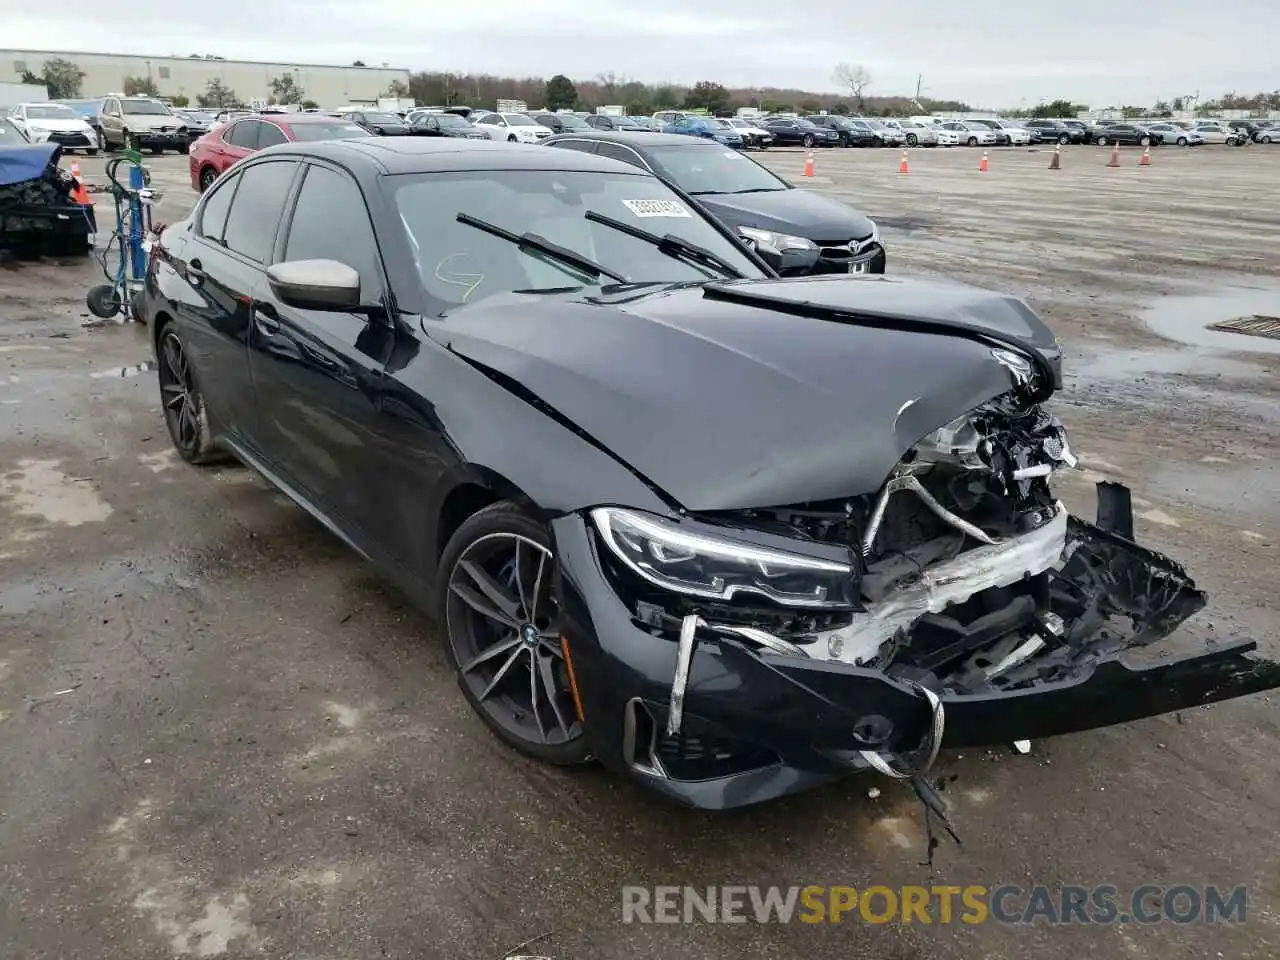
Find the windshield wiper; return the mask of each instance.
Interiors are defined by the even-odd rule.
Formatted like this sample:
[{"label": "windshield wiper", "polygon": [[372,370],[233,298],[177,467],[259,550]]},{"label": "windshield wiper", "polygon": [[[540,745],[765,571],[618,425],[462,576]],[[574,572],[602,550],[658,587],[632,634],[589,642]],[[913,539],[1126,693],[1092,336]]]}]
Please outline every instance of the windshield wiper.
[{"label": "windshield wiper", "polygon": [[465,213],[457,213],[456,221],[468,225],[514,244],[523,249],[533,249],[594,276],[604,276],[621,283],[629,282],[626,277],[568,248],[555,243],[542,236],[528,232],[517,234],[499,226]]},{"label": "windshield wiper", "polygon": [[644,242],[650,243],[669,256],[680,257],[711,266],[734,279],[742,279],[745,275],[714,253],[702,247],[684,240],[672,234],[659,235],[639,228],[627,223],[593,211],[588,211],[585,215],[586,219],[610,227]]},{"label": "windshield wiper", "polygon": [[726,196],[766,192],[782,192],[787,188],[781,187],[756,187],[727,191],[687,191],[691,196],[714,195]]}]

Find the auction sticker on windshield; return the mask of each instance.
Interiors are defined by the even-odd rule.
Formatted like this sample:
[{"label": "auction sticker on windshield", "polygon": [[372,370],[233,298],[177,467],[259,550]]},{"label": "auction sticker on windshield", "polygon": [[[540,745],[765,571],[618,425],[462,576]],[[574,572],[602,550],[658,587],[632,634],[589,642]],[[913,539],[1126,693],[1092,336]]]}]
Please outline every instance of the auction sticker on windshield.
[{"label": "auction sticker on windshield", "polygon": [[621,201],[637,218],[663,217],[688,218],[692,215],[683,205],[676,201],[660,199],[642,199],[640,200],[625,200]]}]

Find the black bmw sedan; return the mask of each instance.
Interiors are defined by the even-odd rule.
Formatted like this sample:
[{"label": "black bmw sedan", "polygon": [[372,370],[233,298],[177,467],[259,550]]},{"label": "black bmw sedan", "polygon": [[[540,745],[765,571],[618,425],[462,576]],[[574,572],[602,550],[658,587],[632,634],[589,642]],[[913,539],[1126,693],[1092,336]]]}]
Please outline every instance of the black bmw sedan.
[{"label": "black bmw sedan", "polygon": [[709,213],[748,240],[775,271],[786,277],[828,273],[881,274],[886,271],[887,257],[876,223],[847,205],[813,191],[798,189],[742,153],[718,144],[675,135],[653,134],[641,139],[598,131],[549,137],[543,145],[618,159],[658,175],[693,198]]},{"label": "black bmw sedan", "polygon": [[1098,525],[1068,516],[1047,478],[1075,462],[1061,425],[1042,405],[1061,383],[1057,341],[1021,300],[975,289],[880,277],[777,278],[735,235],[653,174],[605,158],[541,147],[408,137],[287,144],[266,149],[230,168],[153,247],[141,304],[154,342],[163,412],[176,451],[193,465],[231,456],[255,469],[433,613],[463,696],[500,739],[535,759],[567,765],[592,759],[682,802],[716,809],[766,800],[857,769],[919,776],[942,745],[996,744],[1091,728],[1280,686],[1280,665],[1251,658],[1252,644],[1223,644],[1133,669],[1119,655],[1159,640],[1205,602],[1174,562],[1134,544],[1125,488],[1102,485]]}]

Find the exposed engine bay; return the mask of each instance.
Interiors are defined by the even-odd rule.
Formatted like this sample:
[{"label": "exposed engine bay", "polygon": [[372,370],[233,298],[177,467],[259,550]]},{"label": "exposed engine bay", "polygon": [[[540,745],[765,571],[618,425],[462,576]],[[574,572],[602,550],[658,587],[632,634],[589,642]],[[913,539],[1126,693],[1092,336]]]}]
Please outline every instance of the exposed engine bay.
[{"label": "exposed engine bay", "polygon": [[733,632],[775,649],[781,640],[794,654],[874,668],[939,692],[962,693],[1016,689],[1070,678],[1078,666],[1104,655],[1160,639],[1204,605],[1206,599],[1175,563],[1112,533],[1073,519],[1052,493],[1048,481],[1057,470],[1076,466],[1062,425],[1040,405],[1027,402],[1015,391],[973,410],[916,443],[876,494],[802,508],[739,512],[736,521],[826,543],[847,545],[856,560],[861,609],[832,617],[705,609],[703,617],[736,624]]}]

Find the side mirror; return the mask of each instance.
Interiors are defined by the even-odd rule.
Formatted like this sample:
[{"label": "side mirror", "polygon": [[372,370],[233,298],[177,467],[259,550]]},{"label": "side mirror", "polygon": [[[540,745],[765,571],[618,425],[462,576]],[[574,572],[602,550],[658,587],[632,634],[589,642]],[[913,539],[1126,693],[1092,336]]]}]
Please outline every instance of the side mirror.
[{"label": "side mirror", "polygon": [[282,303],[301,309],[338,312],[354,312],[360,309],[360,278],[358,272],[346,264],[331,260],[317,259],[292,261],[275,264],[267,269],[267,277],[272,292]]}]

